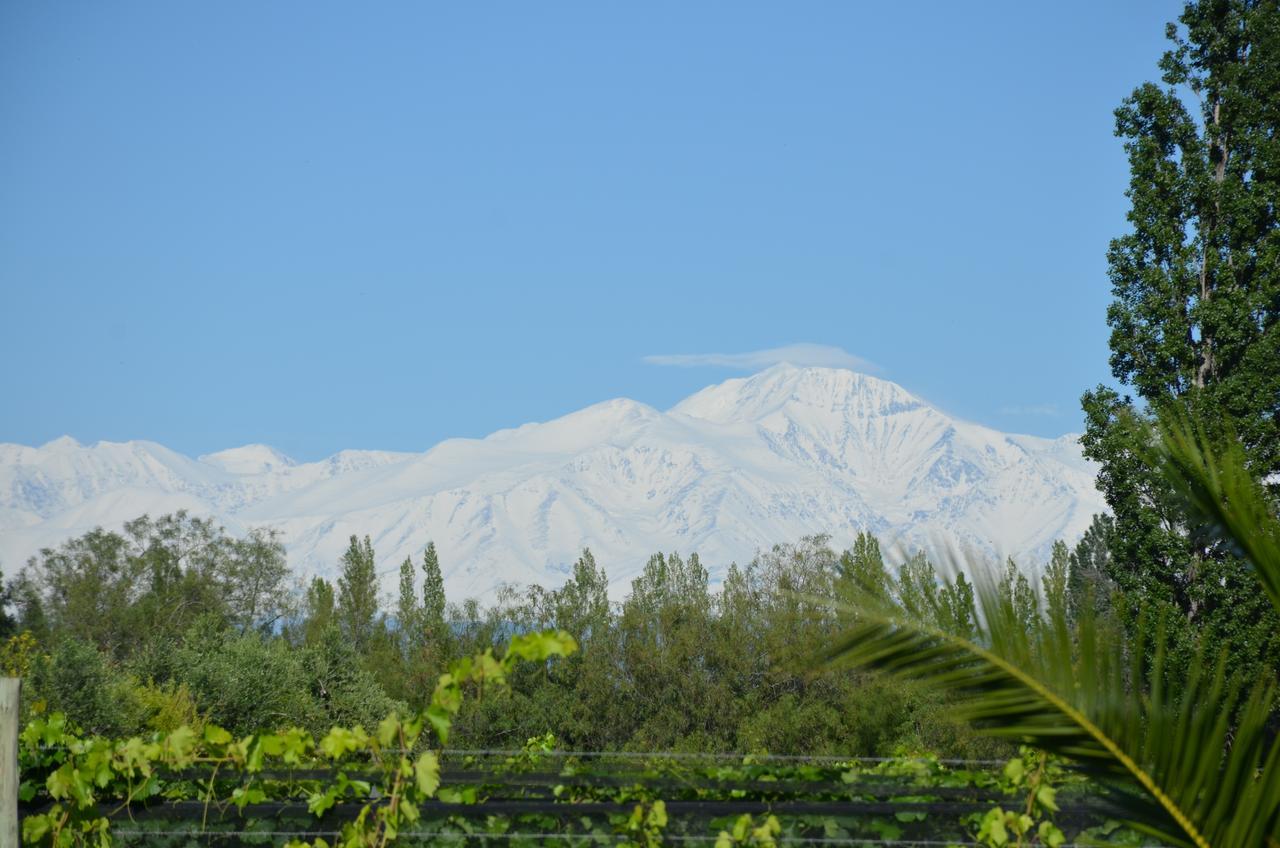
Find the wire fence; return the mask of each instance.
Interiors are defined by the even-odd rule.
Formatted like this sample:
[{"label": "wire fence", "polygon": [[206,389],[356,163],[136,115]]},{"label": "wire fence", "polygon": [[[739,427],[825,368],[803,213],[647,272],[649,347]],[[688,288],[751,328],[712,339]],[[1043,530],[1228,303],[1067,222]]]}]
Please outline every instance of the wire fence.
[{"label": "wire fence", "polygon": [[[474,832],[401,830],[400,838],[446,841],[473,839],[500,841],[558,841],[594,844],[620,844],[634,839],[626,835],[572,834],[552,832]],[[951,846],[958,848],[983,845],[979,842],[948,840],[860,839],[853,838],[776,836],[775,843],[786,845],[873,845],[908,846]],[[194,834],[190,831],[172,830],[136,830],[118,829],[111,832],[118,837],[190,837],[213,840],[264,836],[263,831],[217,831]],[[341,837],[341,831],[313,830],[280,831],[271,831],[272,836],[312,840],[317,838],[334,839]],[[664,841],[685,844],[713,844],[719,839],[718,835],[664,835]],[[1069,842],[1060,844],[1058,848],[1097,848],[1096,843],[1079,843]]]},{"label": "wire fence", "polygon": [[[671,824],[660,834],[662,842],[672,844],[714,844],[720,831],[745,814],[757,823],[772,815],[789,822],[788,832],[773,836],[778,845],[889,845],[912,846],[973,845],[971,821],[998,805],[1010,810],[1026,802],[989,781],[920,785],[914,765],[933,775],[955,769],[992,772],[1002,761],[643,751],[611,752],[569,750],[447,749],[442,752],[441,785],[477,790],[470,803],[435,800],[419,803],[420,827],[399,831],[399,844],[617,844],[636,840],[618,828],[638,807],[661,797]],[[368,805],[386,803],[373,788],[366,797],[346,796],[317,817],[308,810],[307,791],[334,778],[335,769],[311,767],[274,768],[252,774],[252,781],[274,781],[281,792],[276,798],[239,806],[187,799],[129,805],[99,804],[100,814],[112,820],[111,835],[125,845],[168,848],[214,842],[218,847],[280,845],[286,840],[340,840],[343,824],[355,820]],[[1059,797],[1058,822],[1078,830],[1106,821],[1111,811],[1105,798],[1094,795]],[[189,768],[168,772],[165,779],[230,787],[245,778],[241,775]],[[890,821],[894,827],[869,836],[868,825]],[[361,779],[359,769],[343,769],[347,779]],[[885,764],[903,765],[902,771],[876,769]],[[494,821],[505,820],[510,829],[493,829]],[[23,804],[26,814],[42,808]]]},{"label": "wire fence", "polygon": [[[872,757],[868,756],[714,752],[648,751],[529,750],[525,749],[446,749],[439,751],[442,758],[463,758],[476,757],[509,758],[607,759],[643,761],[707,761],[761,764],[774,763],[842,765],[851,764],[935,763],[954,768],[985,768],[1004,765],[1005,760],[989,759],[940,758],[920,756]],[[33,747],[42,751],[66,750],[62,746],[41,743]],[[402,753],[411,753],[413,749],[389,748]]]},{"label": "wire fence", "polygon": [[1005,760],[915,757],[875,757],[824,755],[656,751],[592,751],[568,750],[536,751],[500,749],[446,749],[441,752],[446,757],[480,756],[513,758],[522,757],[540,757],[596,759],[697,761],[772,763],[856,764],[861,763],[881,764],[886,763],[937,763],[951,767],[972,767],[981,768],[1004,765]]}]

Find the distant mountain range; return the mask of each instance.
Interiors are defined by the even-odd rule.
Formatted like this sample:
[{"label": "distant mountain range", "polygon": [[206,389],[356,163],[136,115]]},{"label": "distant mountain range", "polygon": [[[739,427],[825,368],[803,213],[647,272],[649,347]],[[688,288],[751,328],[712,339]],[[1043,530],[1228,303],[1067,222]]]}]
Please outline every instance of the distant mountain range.
[{"label": "distant mountain range", "polygon": [[952,418],[893,383],[847,370],[780,366],[703,389],[665,412],[631,400],[608,400],[552,421],[499,431],[483,439],[446,440],[422,454],[346,450],[320,462],[298,463],[266,445],[249,445],[193,459],[151,442],[80,444],[66,436],[39,447],[0,444],[0,564],[11,576],[30,554],[98,526],[113,529],[135,516],[185,510],[215,517],[235,533],[264,524],[281,529],[296,571],[333,576],[350,534],[371,535],[388,590],[398,563],[436,541],[451,598],[488,597],[501,582],[559,584],[582,547],[589,546],[621,592],[654,551],[698,552],[716,578],[732,561],[747,562],[758,549],[823,531],[843,545],[862,529],[903,550],[954,548],[1038,564],[1055,539],[1075,540],[1105,506],[1074,435],[1054,440],[1000,432]]}]

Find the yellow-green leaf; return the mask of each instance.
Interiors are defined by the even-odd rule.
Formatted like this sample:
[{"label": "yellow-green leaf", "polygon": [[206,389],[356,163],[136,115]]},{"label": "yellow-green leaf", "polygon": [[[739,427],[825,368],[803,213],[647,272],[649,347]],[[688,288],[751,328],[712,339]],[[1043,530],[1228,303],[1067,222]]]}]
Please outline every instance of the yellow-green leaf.
[{"label": "yellow-green leaf", "polygon": [[418,789],[428,797],[433,796],[439,786],[439,763],[437,755],[432,751],[426,751],[421,754],[414,765],[415,778]]}]

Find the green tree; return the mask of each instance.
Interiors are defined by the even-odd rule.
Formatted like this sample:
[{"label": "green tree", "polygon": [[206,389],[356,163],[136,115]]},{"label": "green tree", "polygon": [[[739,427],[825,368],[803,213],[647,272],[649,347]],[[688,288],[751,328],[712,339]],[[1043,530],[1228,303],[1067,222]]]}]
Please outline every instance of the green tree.
[{"label": "green tree", "polygon": [[98,528],[30,558],[21,578],[20,605],[34,613],[37,608],[48,629],[88,641],[119,659],[150,646],[171,644],[196,619],[209,614],[252,627],[278,618],[277,608],[285,602],[287,570],[279,542],[273,534],[260,532],[238,541],[214,522],[180,512],[153,519],[146,515],[125,524],[122,532],[111,532]]},{"label": "green tree", "polygon": [[129,711],[120,696],[126,692],[119,675],[106,656],[90,643],[73,637],[59,639],[48,655],[40,656],[31,668],[30,697],[24,693],[24,700],[43,700],[49,710],[65,713],[72,722],[87,732],[117,736],[129,734],[138,730],[129,720]]},{"label": "green tree", "polygon": [[411,655],[422,642],[422,609],[418,599],[416,587],[416,570],[411,558],[407,557],[400,566],[399,591],[396,610],[398,634],[402,649],[407,655]]},{"label": "green tree", "polygon": [[1038,600],[1034,589],[1024,573],[1018,567],[1013,559],[1009,557],[998,585],[1002,596],[1009,599],[1013,610],[1025,627],[1030,628],[1037,615]]},{"label": "green tree", "polygon": [[0,571],[0,640],[5,639],[17,631],[18,621],[12,614],[11,607],[16,600],[17,593],[14,583],[4,581],[3,571]]},{"label": "green tree", "polygon": [[[609,625],[608,579],[603,567],[598,566],[592,552],[585,548],[574,564],[572,576],[553,596],[555,626],[570,633],[584,646],[593,636],[603,636]],[[582,652],[569,659],[568,665],[581,662]]]},{"label": "green tree", "polygon": [[1086,606],[1102,613],[1109,610],[1115,588],[1107,576],[1110,570],[1112,535],[1114,531],[1114,519],[1108,515],[1095,515],[1089,528],[1071,552],[1067,585],[1069,611],[1073,619],[1078,618]]},{"label": "green tree", "polygon": [[225,626],[214,616],[198,619],[184,635],[182,643],[175,653],[174,667],[177,681],[187,686],[201,713],[214,723],[240,734],[297,724],[318,729],[318,708],[309,695],[309,687],[299,652],[291,649],[285,641],[255,632],[239,633]]},{"label": "green tree", "polygon": [[937,571],[923,552],[918,552],[899,565],[893,596],[906,608],[919,613],[932,608],[939,587]]},{"label": "green tree", "polygon": [[304,601],[304,619],[302,625],[303,643],[312,644],[318,640],[323,632],[336,623],[336,599],[334,587],[327,581],[319,577],[313,577],[308,585]]},{"label": "green tree", "polygon": [[658,553],[650,557],[623,604],[618,625],[623,679],[619,681],[618,700],[634,731],[633,742],[658,750],[679,746],[714,750],[715,729],[708,726],[708,720],[717,718],[718,711],[712,706],[718,699],[707,655],[712,606],[707,573],[696,553],[686,558]]},{"label": "green tree", "polygon": [[[1188,3],[1181,17],[1184,34],[1171,24],[1167,33],[1174,44],[1160,62],[1166,89],[1149,82],[1137,88],[1116,112],[1116,134],[1125,138],[1130,167],[1131,232],[1113,241],[1107,257],[1116,299],[1108,311],[1115,377],[1133,386],[1142,398],[1154,404],[1199,387],[1205,402],[1234,421],[1255,471],[1267,474],[1280,468],[1280,305],[1280,236],[1277,232],[1280,161],[1280,98],[1280,65],[1273,60],[1280,43],[1280,12],[1271,0],[1211,0]],[[1185,92],[1196,96],[1194,105],[1185,103]]]},{"label": "green tree", "polygon": [[97,528],[56,548],[42,550],[39,555],[30,559],[22,578],[30,594],[28,604],[38,608],[49,629],[90,643],[100,648],[116,652],[135,639],[134,622],[130,609],[133,601],[140,593],[137,573],[127,553],[128,542],[122,535]]},{"label": "green tree", "polygon": [[[890,579],[884,590],[865,593],[869,600],[890,600],[919,615],[928,617],[933,624],[962,632],[971,632],[976,622],[976,613],[973,587],[962,572],[958,572],[955,581],[943,581],[932,563],[923,552],[917,552],[899,566],[896,580]],[[1007,566],[1008,591],[1012,594],[1015,587],[1019,589],[1025,606],[1026,597],[1033,594],[1026,579],[1010,561]]]},{"label": "green tree", "polygon": [[28,571],[24,570],[12,584],[13,598],[18,614],[18,625],[20,630],[31,633],[34,638],[42,642],[48,642],[50,631],[50,625],[44,609],[44,603],[39,589]]},{"label": "green tree", "polygon": [[424,574],[422,606],[422,625],[427,640],[438,652],[446,649],[449,634],[445,617],[447,605],[443,578],[436,547],[434,542],[428,542],[424,555],[422,567]]},{"label": "green tree", "polygon": [[231,542],[221,578],[224,585],[223,594],[229,621],[239,629],[271,632],[280,621],[290,614],[293,608],[289,569],[279,531],[256,528],[245,537]]},{"label": "green tree", "polygon": [[551,596],[555,626],[569,632],[584,649],[555,665],[555,679],[564,691],[559,703],[549,700],[546,710],[564,717],[559,733],[579,744],[600,745],[617,744],[616,727],[606,728],[615,705],[617,645],[613,611],[608,595],[608,577],[590,550],[585,548],[574,564],[572,577]]},{"label": "green tree", "polygon": [[857,535],[851,547],[840,556],[839,569],[842,578],[852,584],[853,591],[865,591],[884,596],[889,590],[891,579],[884,562],[878,540],[872,535],[864,531]]},{"label": "green tree", "polygon": [[[1124,139],[1130,167],[1130,231],[1111,243],[1107,261],[1115,298],[1108,311],[1112,372],[1149,409],[1194,408],[1202,420],[1217,420],[1241,438],[1250,469],[1264,479],[1280,472],[1280,137],[1280,7],[1272,0],[1197,0],[1186,5],[1178,26],[1168,25],[1172,46],[1160,62],[1164,87],[1151,83],[1139,86],[1116,111],[1116,134]],[[1123,591],[1156,601],[1179,614],[1184,646],[1194,632],[1250,651],[1233,653],[1241,664],[1256,666],[1274,648],[1280,620],[1254,590],[1248,569],[1211,540],[1186,533],[1169,487],[1141,457],[1153,436],[1134,399],[1102,386],[1084,396],[1086,454],[1100,463],[1099,484],[1116,518],[1107,573]]]},{"label": "green tree", "polygon": [[351,727],[357,724],[372,728],[393,710],[405,711],[405,706],[392,700],[370,672],[364,668],[354,647],[336,627],[329,626],[319,635],[314,644],[308,645],[301,653],[301,666],[316,716],[316,727],[322,732],[333,726]]},{"label": "green tree", "polygon": [[1065,621],[1067,617],[1069,605],[1070,554],[1066,544],[1059,540],[1053,543],[1050,561],[1047,565],[1042,580],[1044,600],[1051,615],[1059,614]]},{"label": "green tree", "polygon": [[364,652],[371,644],[376,631],[378,609],[377,594],[377,577],[374,551],[368,535],[362,541],[352,534],[347,550],[342,557],[337,596],[336,615],[338,623],[357,651]]},{"label": "green tree", "polygon": [[971,635],[978,627],[974,585],[967,580],[964,572],[958,572],[954,581],[947,581],[940,588],[938,594],[938,625],[951,632],[963,635]]}]

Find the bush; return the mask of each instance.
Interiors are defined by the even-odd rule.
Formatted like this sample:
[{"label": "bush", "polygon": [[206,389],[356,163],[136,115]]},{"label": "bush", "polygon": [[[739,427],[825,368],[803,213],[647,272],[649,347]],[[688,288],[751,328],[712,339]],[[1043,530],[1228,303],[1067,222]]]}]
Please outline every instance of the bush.
[{"label": "bush", "polygon": [[283,640],[264,637],[256,633],[237,634],[221,628],[217,622],[207,618],[199,621],[189,629],[175,657],[176,682],[187,687],[197,706],[207,720],[238,734],[293,725],[313,727],[318,713],[308,693],[307,678],[297,651],[292,650]]},{"label": "bush", "polygon": [[90,644],[74,638],[66,638],[57,643],[50,655],[39,657],[32,665],[30,679],[33,708],[65,713],[69,721],[87,733],[117,737],[132,735],[141,729],[143,709],[137,698],[133,681],[117,669],[107,657]]}]

